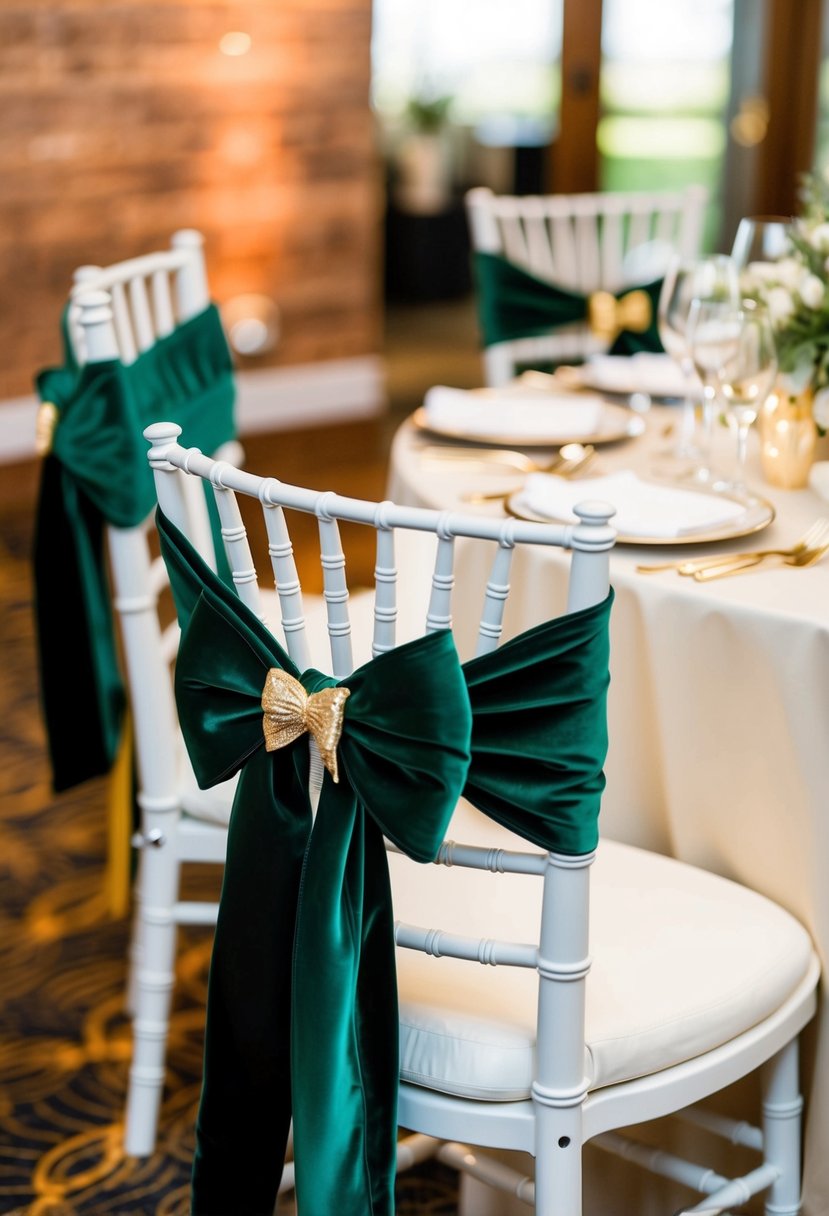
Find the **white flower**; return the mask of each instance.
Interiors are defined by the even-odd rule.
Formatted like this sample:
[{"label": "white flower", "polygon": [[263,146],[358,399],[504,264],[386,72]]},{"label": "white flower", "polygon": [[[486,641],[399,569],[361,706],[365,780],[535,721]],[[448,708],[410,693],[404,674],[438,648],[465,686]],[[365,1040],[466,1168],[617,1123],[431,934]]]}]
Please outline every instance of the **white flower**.
[{"label": "white flower", "polygon": [[796,290],[803,271],[802,263],[794,257],[788,257],[786,258],[781,258],[776,264],[778,283],[791,291]]},{"label": "white flower", "polygon": [[[818,309],[823,302],[825,291],[824,283],[815,274],[807,274],[800,282],[798,289],[801,300],[809,309]],[[829,233],[829,223],[826,227]]]},{"label": "white flower", "polygon": [[809,241],[812,246],[819,251],[825,253],[829,252],[829,222],[822,222],[812,229],[808,236]]},{"label": "white flower", "polygon": [[790,293],[784,287],[774,287],[767,292],[766,300],[772,322],[778,326],[785,322],[794,312],[794,302]]},{"label": "white flower", "polygon": [[752,285],[767,285],[774,284],[780,281],[778,263],[772,262],[757,261],[748,263],[743,274]]}]

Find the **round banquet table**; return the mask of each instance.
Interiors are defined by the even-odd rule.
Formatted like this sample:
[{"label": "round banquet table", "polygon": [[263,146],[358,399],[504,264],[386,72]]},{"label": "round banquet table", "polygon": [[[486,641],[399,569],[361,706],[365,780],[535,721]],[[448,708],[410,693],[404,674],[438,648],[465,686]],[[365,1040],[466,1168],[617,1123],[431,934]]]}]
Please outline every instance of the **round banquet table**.
[{"label": "round banquet table", "polygon": [[[761,480],[756,436],[752,433],[748,472],[749,486],[773,504],[777,515],[768,527],[751,537],[708,545],[617,545],[611,556],[611,580],[617,593],[611,623],[611,680],[608,709],[610,745],[601,826],[605,835],[669,854],[741,882],[785,906],[810,930],[824,964],[829,950],[829,555],[810,568],[772,567],[704,584],[673,572],[642,574],[635,564],[731,550],[790,546],[818,516],[829,516],[829,504],[811,490],[775,490]],[[474,490],[496,491],[518,486],[523,475],[506,467],[463,462],[435,459],[428,448],[442,441],[406,420],[396,432],[391,453],[388,496],[400,504],[503,515],[503,503],[469,504],[463,496]],[[829,1007],[822,1001],[816,1019],[802,1037],[802,1076],[806,1107],[803,1211],[808,1216],[827,1216],[829,1205]],[[567,555],[551,551],[516,554],[504,636],[514,635],[563,607]],[[661,405],[649,411],[643,436],[601,446],[582,482],[590,498],[589,477],[626,469],[653,475],[677,410]],[[456,561],[453,609],[456,620],[479,619],[478,577],[459,545]],[[734,440],[727,431],[717,431],[715,464],[730,458]],[[616,1216],[611,1202],[601,1202],[602,1216]],[[604,1155],[598,1165],[606,1172],[612,1165]],[[645,1216],[645,1201],[634,1210]]]}]

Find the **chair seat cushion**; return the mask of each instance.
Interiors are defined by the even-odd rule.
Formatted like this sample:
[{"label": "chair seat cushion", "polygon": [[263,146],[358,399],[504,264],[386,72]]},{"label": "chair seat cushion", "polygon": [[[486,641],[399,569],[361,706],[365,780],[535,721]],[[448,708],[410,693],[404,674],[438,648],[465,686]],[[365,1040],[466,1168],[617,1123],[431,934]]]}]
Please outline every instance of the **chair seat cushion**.
[{"label": "chair seat cushion", "polygon": [[[813,956],[810,938],[798,921],[765,897],[721,877],[666,857],[603,839],[591,872],[590,947],[592,966],[587,981],[585,1071],[591,1090],[654,1072],[709,1051],[759,1023],[781,1005],[805,976]],[[402,1079],[447,1093],[481,1100],[516,1101],[529,1097],[534,1065],[537,975],[534,970],[480,964],[397,949]],[[390,854],[396,920],[481,937],[530,943],[538,940],[542,879],[434,866],[420,866]],[[490,822],[466,804],[460,804],[446,837],[460,842],[531,851],[526,842]]]}]

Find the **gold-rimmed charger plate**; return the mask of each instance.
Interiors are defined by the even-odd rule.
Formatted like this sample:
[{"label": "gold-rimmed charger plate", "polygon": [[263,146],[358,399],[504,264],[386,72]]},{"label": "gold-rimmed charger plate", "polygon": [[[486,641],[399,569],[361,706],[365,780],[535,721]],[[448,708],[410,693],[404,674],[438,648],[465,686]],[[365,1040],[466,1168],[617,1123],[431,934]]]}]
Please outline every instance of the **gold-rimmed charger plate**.
[{"label": "gold-rimmed charger plate", "polygon": [[[770,502],[749,492],[714,491],[695,489],[694,493],[707,493],[744,505],[744,513],[717,527],[707,527],[677,536],[651,536],[618,534],[616,543],[637,546],[656,546],[669,547],[693,544],[708,544],[735,539],[760,532],[771,524],[775,517],[775,509]],[[523,491],[518,490],[504,502],[507,513],[517,518],[531,522],[552,523],[572,522],[539,513],[522,501]],[[590,498],[590,478],[579,479],[584,487],[584,501]]]},{"label": "gold-rimmed charger plate", "polygon": [[505,446],[523,448],[555,448],[574,442],[596,445],[638,437],[645,431],[645,420],[643,416],[627,407],[616,403],[602,402],[601,426],[593,434],[540,433],[532,435],[511,433],[509,429],[470,433],[462,429],[437,425],[429,420],[426,409],[422,406],[412,414],[412,423],[419,430],[448,439],[481,445]]}]

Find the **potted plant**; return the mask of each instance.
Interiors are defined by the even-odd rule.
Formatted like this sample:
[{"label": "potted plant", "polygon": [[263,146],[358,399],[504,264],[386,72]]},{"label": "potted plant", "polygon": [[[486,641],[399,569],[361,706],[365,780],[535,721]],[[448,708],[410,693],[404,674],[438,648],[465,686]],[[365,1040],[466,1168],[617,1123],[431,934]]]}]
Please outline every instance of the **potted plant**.
[{"label": "potted plant", "polygon": [[405,110],[403,133],[398,144],[394,160],[395,174],[393,193],[395,203],[402,211],[422,215],[437,214],[446,209],[451,199],[452,187],[452,164],[451,149],[448,137],[448,122],[452,99],[448,94],[433,97],[417,96],[410,99]]}]

